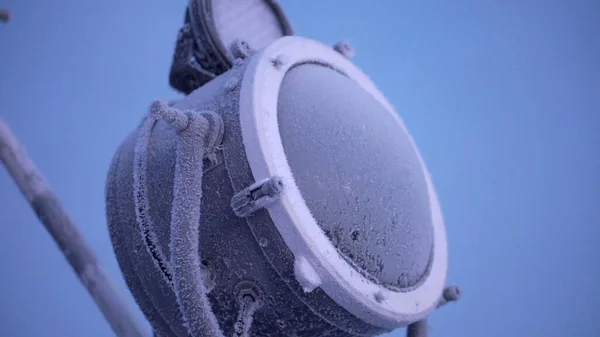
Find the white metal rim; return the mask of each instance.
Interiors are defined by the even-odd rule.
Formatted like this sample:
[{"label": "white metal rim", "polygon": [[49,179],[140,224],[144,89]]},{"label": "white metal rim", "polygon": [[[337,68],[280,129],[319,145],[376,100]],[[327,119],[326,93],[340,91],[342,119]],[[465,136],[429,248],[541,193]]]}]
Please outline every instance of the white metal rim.
[{"label": "white metal rim", "polygon": [[[429,194],[434,231],[434,256],[429,274],[426,280],[414,290],[403,292],[396,292],[368,280],[343,259],[318,225],[301,195],[286,158],[279,131],[277,108],[280,87],[286,72],[296,65],[308,63],[319,63],[340,71],[355,81],[385,107],[409,136],[412,144],[416,147],[400,117],[370,79],[351,62],[328,46],[315,41],[295,36],[287,36],[279,39],[252,57],[243,77],[240,95],[240,123],[247,159],[256,182],[276,175],[282,179],[284,186],[279,202],[269,207],[268,212],[279,232],[296,259],[303,257],[311,264],[321,280],[319,287],[338,304],[357,317],[370,324],[391,329],[407,325],[429,314],[437,305],[445,285],[447,269],[447,249],[446,232],[439,203],[429,173],[425,171]],[[417,150],[418,158],[425,169],[422,157]]]}]

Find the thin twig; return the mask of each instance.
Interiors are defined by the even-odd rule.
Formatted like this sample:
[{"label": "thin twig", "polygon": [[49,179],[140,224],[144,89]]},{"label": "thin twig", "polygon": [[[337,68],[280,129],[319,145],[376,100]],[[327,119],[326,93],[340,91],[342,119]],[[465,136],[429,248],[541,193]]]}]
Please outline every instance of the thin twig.
[{"label": "thin twig", "polygon": [[92,297],[117,336],[122,337],[143,337],[149,335],[143,325],[135,316],[131,310],[129,305],[118,290],[74,223],[62,206],[60,201],[50,188],[46,181],[20,144],[6,123],[0,117],[0,159],[30,204],[45,227],[51,235],[81,281]]}]

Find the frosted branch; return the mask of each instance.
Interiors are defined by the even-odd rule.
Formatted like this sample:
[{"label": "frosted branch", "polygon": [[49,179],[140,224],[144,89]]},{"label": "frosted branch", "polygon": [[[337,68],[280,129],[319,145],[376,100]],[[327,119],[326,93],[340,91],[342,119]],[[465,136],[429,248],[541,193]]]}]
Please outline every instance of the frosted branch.
[{"label": "frosted branch", "polygon": [[0,159],[36,213],[42,223],[51,235],[81,281],[92,297],[117,336],[122,337],[139,337],[148,336],[142,323],[137,320],[129,305],[119,292],[103,267],[68,214],[63,207],[60,201],[50,188],[46,181],[11,131],[7,124],[0,117]]}]

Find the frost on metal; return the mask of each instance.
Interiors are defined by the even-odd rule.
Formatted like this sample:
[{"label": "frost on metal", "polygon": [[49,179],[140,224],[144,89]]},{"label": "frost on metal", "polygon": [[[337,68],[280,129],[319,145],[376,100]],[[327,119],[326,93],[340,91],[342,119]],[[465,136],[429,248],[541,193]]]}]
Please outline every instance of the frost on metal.
[{"label": "frost on metal", "polygon": [[[188,333],[194,336],[212,336],[219,337],[223,335],[206,295],[215,287],[214,276],[208,268],[200,263],[201,257],[198,252],[199,236],[200,206],[203,172],[202,167],[203,159],[214,160],[214,154],[222,140],[223,132],[223,123],[220,116],[212,112],[203,112],[181,111],[162,101],[154,101],[150,108],[150,112],[138,129],[133,162],[133,180],[136,219],[146,250],[172,290],[186,328]],[[148,167],[149,157],[148,149],[152,131],[158,121],[164,121],[174,128],[177,134],[175,160],[175,174],[173,182],[173,203],[171,209],[171,232],[169,248],[170,257],[162,250],[150,212],[149,191]]]},{"label": "frost on metal", "polygon": [[152,219],[149,214],[149,197],[147,177],[148,149],[152,130],[158,119],[158,115],[160,110],[165,108],[161,102],[153,102],[150,109],[150,113],[144,118],[138,130],[137,142],[134,149],[133,180],[134,195],[136,219],[146,250],[152,257],[156,267],[161,273],[168,283],[172,283],[172,268],[161,247],[158,243],[158,239],[154,230],[154,225]]},{"label": "frost on metal", "polygon": [[[148,254],[136,220],[133,181],[134,150],[137,139],[137,131],[130,134],[121,145],[116,153],[107,177],[106,196],[106,211],[111,239],[116,256],[128,286],[138,304],[155,331],[164,336],[187,336],[187,330],[183,324],[183,317],[177,306],[176,298],[171,285],[156,267],[153,255]],[[149,214],[157,225],[153,228],[160,241],[155,243],[162,246],[165,254],[169,254],[168,245],[164,240],[168,224],[168,216],[160,216],[163,202],[172,198],[171,188],[158,193],[158,199],[156,188],[149,188],[149,195],[152,207]],[[152,135],[148,176],[151,186],[157,186],[152,184],[156,179],[156,150],[168,144],[175,145],[177,134],[169,125],[163,122],[158,122]],[[161,181],[172,183],[172,173],[168,176],[164,176]],[[174,166],[174,156],[164,163]],[[163,135],[168,131],[166,138],[156,136]],[[158,143],[156,138],[161,139]]]},{"label": "frost on metal", "polygon": [[[407,337],[429,337],[429,327],[427,318],[423,319],[418,321],[411,324],[407,327]],[[440,308],[450,302],[453,302],[459,300],[461,296],[459,286],[452,285],[445,288],[440,299],[436,308]]]},{"label": "frost on metal", "polygon": [[453,285],[445,288],[439,301],[437,306],[438,308],[447,304],[447,303],[456,301],[460,299],[461,295],[460,288],[457,286]]},{"label": "frost on metal", "polygon": [[249,294],[243,294],[239,300],[239,311],[238,316],[234,325],[234,337],[252,337],[250,334],[250,330],[254,316],[255,311],[261,307],[261,303],[258,299],[254,297]]},{"label": "frost on metal", "polygon": [[277,69],[281,69],[283,66],[289,62],[289,58],[287,55],[283,54],[279,54],[271,60],[271,64]]},{"label": "frost on metal", "polygon": [[[127,247],[135,277],[142,279],[142,285],[132,290],[138,303],[144,303],[144,291],[152,307],[161,317],[155,318],[145,310],[158,334],[165,336],[248,336],[249,331],[261,336],[306,335],[349,335],[374,336],[422,318],[426,313],[405,318],[400,308],[397,322],[388,323],[376,313],[376,307],[389,306],[391,291],[364,290],[361,300],[352,302],[348,293],[336,278],[330,277],[305,249],[317,251],[316,240],[296,250],[294,239],[284,240],[288,224],[280,224],[275,214],[259,210],[277,201],[284,187],[280,178],[256,179],[250,166],[252,148],[245,146],[240,123],[240,94],[243,76],[253,63],[240,57],[238,66],[194,92],[175,106],[158,102],[153,103],[150,115],[134,136],[138,141],[136,167],[136,194],[147,193],[145,202],[137,201],[140,207],[126,206],[127,217],[120,222],[131,225],[129,239],[133,247]],[[303,66],[294,68],[285,74],[278,99],[277,116],[281,136],[285,151],[295,181],[301,192],[293,198],[303,198],[310,211],[294,219],[302,224],[303,216],[338,224],[331,228],[322,228],[323,233],[346,258],[338,260],[342,268],[355,267],[353,257],[367,261],[365,268],[343,279],[344,284],[359,287],[363,275],[371,272],[373,277],[406,277],[406,272],[388,276],[396,265],[406,262],[409,272],[416,268],[409,260],[422,252],[412,249],[415,238],[402,242],[401,237],[418,237],[415,231],[401,231],[402,222],[418,204],[401,199],[405,189],[395,188],[399,178],[407,175],[403,170],[407,156],[388,142],[386,125],[393,124],[382,119],[380,128],[365,127],[365,111],[376,117],[378,112],[358,88],[351,87],[345,78],[330,79],[338,73],[321,74]],[[171,268],[169,284],[159,276],[148,250],[136,227],[145,221],[151,243],[162,247],[162,260]],[[133,204],[133,147],[128,145],[122,168],[127,171],[118,183],[126,180],[128,203]],[[252,296],[240,299],[235,289],[244,281],[254,281],[265,303],[260,309]],[[275,74],[273,67],[286,63],[282,50],[264,54],[265,69]],[[389,151],[400,156],[401,168],[391,166],[385,156]],[[386,250],[397,254],[408,246],[400,261],[385,258]],[[333,124],[318,123],[317,117],[327,112]],[[358,154],[357,159],[347,158],[348,138],[354,143],[350,152]],[[311,102],[317,111],[308,111],[298,108],[304,102]],[[346,62],[330,48],[323,48],[337,60]],[[222,117],[228,132],[221,145],[222,127]],[[213,171],[206,160],[220,161]],[[368,301],[369,309],[351,311]],[[359,184],[352,184],[353,174],[364,180]],[[431,297],[442,296],[440,286]],[[304,145],[304,140],[312,140],[318,144]],[[348,243],[351,249],[342,249],[340,243]],[[314,174],[325,168],[332,168],[329,172]],[[197,113],[206,109],[220,113]],[[319,182],[304,188],[302,183]],[[373,227],[384,223],[377,233]],[[416,217],[414,223],[427,223]]]},{"label": "frost on metal", "polygon": [[206,112],[199,114],[189,114],[189,125],[180,132],[177,147],[173,200],[171,211],[171,233],[170,246],[173,269],[173,287],[189,333],[193,336],[207,336],[222,337],[223,333],[213,312],[207,296],[208,291],[202,272],[201,258],[198,248],[201,234],[199,228],[201,213],[202,180],[203,174],[202,165],[204,157],[211,149],[215,148],[222,135],[223,124],[219,116],[211,112]]},{"label": "frost on metal", "polygon": [[394,116],[355,81],[332,69],[316,64],[302,64],[291,69],[284,77],[279,94],[277,121],[284,151],[296,184],[312,216],[341,256],[363,276],[372,282],[397,290],[415,287],[423,281],[430,265],[434,237],[426,179],[418,155],[407,134],[398,125]]},{"label": "frost on metal", "polygon": [[234,39],[236,40],[232,41],[229,47],[229,52],[230,50],[231,56],[235,59],[245,59],[251,57],[254,52],[253,50],[247,42],[243,40],[239,39]]},{"label": "frost on metal", "polygon": [[386,300],[386,297],[382,291],[377,291],[374,296],[375,300],[379,303],[381,303]]},{"label": "frost on metal", "polygon": [[303,255],[295,258],[294,265],[294,271],[296,279],[300,284],[305,292],[311,292],[318,287],[321,283],[321,279],[317,272],[307,259]]},{"label": "frost on metal", "polygon": [[241,78],[236,76],[235,76],[231,78],[226,82],[225,81],[224,87],[226,91],[232,91],[236,89],[240,84],[241,82]]},{"label": "frost on metal", "polygon": [[232,197],[231,206],[233,209],[235,214],[240,217],[247,217],[258,210],[266,207],[277,201],[283,188],[283,181],[278,177],[270,177],[253,184],[236,194]]},{"label": "frost on metal", "polygon": [[201,264],[201,274],[207,293],[209,293],[214,289],[216,285],[215,281],[215,277],[214,273],[210,270],[211,269],[203,264]]}]

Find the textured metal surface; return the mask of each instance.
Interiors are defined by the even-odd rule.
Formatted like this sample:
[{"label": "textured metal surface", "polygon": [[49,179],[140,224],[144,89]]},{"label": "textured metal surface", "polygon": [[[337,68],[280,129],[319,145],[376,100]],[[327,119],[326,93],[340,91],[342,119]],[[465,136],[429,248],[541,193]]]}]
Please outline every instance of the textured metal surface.
[{"label": "textured metal surface", "polygon": [[[217,155],[215,165],[204,167],[201,220],[199,224],[201,233],[199,250],[203,259],[201,269],[207,280],[208,296],[214,313],[225,336],[232,336],[240,311],[239,294],[252,289],[259,295],[262,304],[253,315],[251,335],[268,337],[291,336],[305,337],[326,336],[347,337],[356,336],[351,331],[371,336],[381,333],[381,329],[369,326],[349,314],[321,292],[305,295],[313,298],[309,303],[296,292],[301,290],[288,268],[293,258],[272,224],[266,210],[259,210],[247,219],[235,215],[230,205],[232,196],[254,181],[242,178],[251,175],[244,156],[239,134],[237,97],[240,89],[231,85],[232,79],[239,78],[241,69],[234,69],[229,73],[216,79],[174,106],[199,111],[209,109],[222,115],[225,125],[223,148]],[[149,233],[140,232],[135,213],[133,181],[132,176],[135,132],[123,144],[115,156],[107,184],[107,211],[110,233],[119,263],[134,297],[160,336],[189,337],[174,289],[156,261],[157,256],[150,253],[144,243]],[[161,248],[165,265],[173,260],[169,248],[172,230],[170,226],[173,195],[176,144],[177,140],[175,130],[164,122],[158,122],[154,128],[148,145],[149,155],[147,164],[149,217],[152,221],[152,245]],[[256,220],[262,229],[268,229],[270,234],[255,231],[248,223]],[[276,260],[264,252],[273,249],[278,251]]]},{"label": "textured metal surface", "polygon": [[428,194],[424,170],[407,135],[386,109],[356,83],[343,75],[329,68],[314,64],[307,64],[292,68],[285,77],[280,92],[278,112],[280,133],[288,161],[301,192],[314,217],[341,254],[368,278],[390,288],[409,288],[417,285],[426,273],[430,262],[433,242],[433,231]]},{"label": "textured metal surface", "polygon": [[220,0],[211,2],[212,15],[217,35],[222,44],[226,47],[236,39],[240,39],[246,41],[253,49],[257,50],[264,47],[269,43],[282,36],[287,35],[284,31],[281,22],[281,18],[277,16],[269,2],[264,0]]},{"label": "textured metal surface", "polygon": [[261,49],[281,37],[293,34],[291,26],[278,3],[272,0],[190,0],[187,7],[183,26],[180,30],[176,42],[169,78],[170,85],[175,89],[185,94],[189,94],[231,68],[235,56],[231,54],[230,45],[236,41],[244,41],[254,50]]}]

